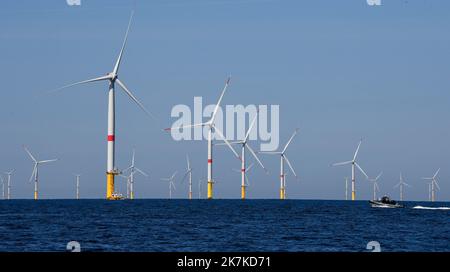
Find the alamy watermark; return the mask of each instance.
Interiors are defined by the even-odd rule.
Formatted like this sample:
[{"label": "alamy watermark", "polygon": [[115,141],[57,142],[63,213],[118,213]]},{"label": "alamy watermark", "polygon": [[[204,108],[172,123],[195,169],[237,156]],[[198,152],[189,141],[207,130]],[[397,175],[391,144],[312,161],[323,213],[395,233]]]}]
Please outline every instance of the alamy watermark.
[{"label": "alamy watermark", "polygon": [[[260,140],[260,151],[274,151],[278,149],[279,145],[279,141],[280,109],[279,105],[251,105],[246,106],[242,105],[226,105],[223,107],[219,107],[215,117],[214,124],[217,129],[224,132],[225,138],[229,141],[243,141],[253,119],[257,116],[255,123],[247,138],[250,140]],[[203,107],[203,97],[194,97],[193,111],[188,105],[180,104],[174,106],[171,111],[171,117],[178,118],[172,125],[171,136],[175,141],[188,140],[206,140],[208,136],[209,127],[205,126],[204,127],[180,128],[192,124],[197,124],[204,123],[204,118],[211,118],[215,109],[216,105],[213,104]],[[212,140],[223,140],[217,133],[213,133]]]},{"label": "alamy watermark", "polygon": [[81,0],[66,0],[67,5],[72,6],[80,6],[81,4]]}]

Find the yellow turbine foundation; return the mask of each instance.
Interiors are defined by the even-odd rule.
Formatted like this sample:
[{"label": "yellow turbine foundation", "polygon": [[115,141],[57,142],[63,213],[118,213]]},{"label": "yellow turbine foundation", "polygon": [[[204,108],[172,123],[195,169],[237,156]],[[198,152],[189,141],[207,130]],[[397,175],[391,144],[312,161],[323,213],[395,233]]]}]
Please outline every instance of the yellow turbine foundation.
[{"label": "yellow turbine foundation", "polygon": [[356,195],[355,191],[352,191],[352,201],[354,201],[356,197]]},{"label": "yellow turbine foundation", "polygon": [[192,192],[189,192],[189,198],[191,201],[192,197]]},{"label": "yellow turbine foundation", "polygon": [[134,198],[134,194],[133,190],[130,194],[130,199],[133,200]]},{"label": "yellow turbine foundation", "polygon": [[247,186],[243,185],[241,187],[241,199],[245,199],[246,197],[246,187]]},{"label": "yellow turbine foundation", "polygon": [[107,173],[107,186],[106,199],[109,200],[113,200],[115,199],[113,195],[114,191],[114,173]]},{"label": "yellow turbine foundation", "polygon": [[34,200],[38,200],[38,193],[36,190],[34,193]]},{"label": "yellow turbine foundation", "polygon": [[212,199],[213,197],[213,183],[210,179],[207,184],[207,199]]},{"label": "yellow turbine foundation", "polygon": [[280,188],[280,199],[285,199],[285,195],[284,188]]}]

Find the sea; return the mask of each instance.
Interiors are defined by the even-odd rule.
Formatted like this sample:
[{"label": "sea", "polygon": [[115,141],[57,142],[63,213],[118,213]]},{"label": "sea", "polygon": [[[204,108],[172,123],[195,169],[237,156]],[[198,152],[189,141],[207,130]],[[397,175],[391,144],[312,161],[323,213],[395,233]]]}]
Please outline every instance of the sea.
[{"label": "sea", "polygon": [[406,208],[391,209],[385,208],[372,208],[367,201],[291,200],[232,200],[139,199],[118,201],[94,200],[0,200],[0,252],[62,252],[76,248],[82,251],[131,252],[360,252],[376,250],[390,252],[450,252],[450,203],[433,202],[405,202]]}]

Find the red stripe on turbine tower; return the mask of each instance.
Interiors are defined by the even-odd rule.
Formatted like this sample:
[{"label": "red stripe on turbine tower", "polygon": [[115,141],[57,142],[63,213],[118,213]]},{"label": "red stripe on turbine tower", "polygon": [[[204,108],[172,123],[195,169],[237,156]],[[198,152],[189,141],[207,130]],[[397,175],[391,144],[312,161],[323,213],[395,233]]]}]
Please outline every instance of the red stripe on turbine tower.
[{"label": "red stripe on turbine tower", "polygon": [[115,141],[115,136],[113,135],[108,135],[107,140],[110,141]]},{"label": "red stripe on turbine tower", "polygon": [[246,170],[245,169],[241,169],[241,172],[245,172]]},{"label": "red stripe on turbine tower", "polygon": [[212,159],[208,159],[208,164],[212,164]]}]

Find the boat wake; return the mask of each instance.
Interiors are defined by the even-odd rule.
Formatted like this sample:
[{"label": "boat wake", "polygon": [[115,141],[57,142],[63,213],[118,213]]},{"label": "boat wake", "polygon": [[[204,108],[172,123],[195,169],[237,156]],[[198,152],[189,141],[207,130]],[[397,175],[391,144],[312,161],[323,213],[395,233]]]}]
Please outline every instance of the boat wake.
[{"label": "boat wake", "polygon": [[450,210],[450,207],[428,207],[420,206],[416,206],[412,208],[415,209],[419,209],[434,210]]}]

